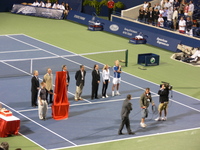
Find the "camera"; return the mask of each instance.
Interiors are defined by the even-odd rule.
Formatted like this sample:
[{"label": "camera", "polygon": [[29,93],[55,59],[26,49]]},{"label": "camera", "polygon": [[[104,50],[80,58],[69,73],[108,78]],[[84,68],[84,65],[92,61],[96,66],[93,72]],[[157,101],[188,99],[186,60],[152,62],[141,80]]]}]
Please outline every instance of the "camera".
[{"label": "camera", "polygon": [[163,83],[163,84],[161,84],[160,87],[161,89],[162,85],[164,84],[164,85],[166,89],[171,90],[172,90],[173,86],[171,85],[170,84],[170,83],[162,81],[160,82]]}]

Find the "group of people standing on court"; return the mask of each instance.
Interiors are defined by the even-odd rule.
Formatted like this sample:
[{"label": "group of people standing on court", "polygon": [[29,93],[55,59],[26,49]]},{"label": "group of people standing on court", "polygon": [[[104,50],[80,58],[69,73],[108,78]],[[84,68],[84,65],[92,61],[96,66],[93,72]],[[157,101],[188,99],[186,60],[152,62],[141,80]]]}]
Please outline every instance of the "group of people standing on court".
[{"label": "group of people standing on court", "polygon": [[[167,119],[167,111],[169,100],[169,89],[166,84],[162,84],[161,87],[158,92],[159,98],[159,108],[158,106],[159,117],[154,120],[158,121],[166,121]],[[132,103],[129,101],[133,98],[132,97],[129,93],[124,101],[122,106],[121,115],[121,123],[118,132],[119,135],[123,135],[122,131],[125,124],[128,134],[134,134],[136,133],[132,132],[130,125],[130,122],[129,115],[132,110]],[[139,101],[141,109],[141,119],[140,126],[143,128],[147,127],[146,123],[145,125],[145,120],[148,116],[149,113],[148,108],[151,102],[152,106],[155,106],[154,102],[152,99],[150,91],[150,88],[146,88],[144,93],[140,96],[140,101]],[[162,113],[164,110],[164,117],[162,117]]]},{"label": "group of people standing on court", "polygon": [[[47,73],[43,76],[43,80],[40,84],[39,81],[39,77],[38,79],[39,72],[36,70],[34,71],[33,76],[31,80],[31,91],[32,107],[34,107],[38,106],[39,114],[39,118],[43,120],[45,120],[48,106],[48,104],[53,103],[53,76],[51,68],[47,68]],[[76,72],[75,76],[76,84],[76,89],[74,97],[74,101],[83,100],[82,96],[81,98],[82,93],[85,83],[85,78],[86,74],[85,67],[84,65],[80,65],[80,69]],[[93,68],[92,75],[92,89],[91,100],[95,99],[99,99],[98,94],[99,85],[101,77],[100,74],[99,67],[96,63]],[[112,96],[116,95],[120,95],[119,90],[119,86],[121,79],[121,74],[122,70],[118,60],[115,61],[115,65],[113,68],[114,73],[112,91]],[[102,79],[103,83],[102,90],[102,98],[106,98],[108,97],[107,92],[108,85],[110,81],[110,72],[109,67],[108,65],[104,65],[102,72]],[[63,65],[61,70],[66,72],[66,84],[65,82],[68,91],[69,84],[70,80],[70,76],[66,65]],[[115,94],[115,90],[116,88],[116,92]]]},{"label": "group of people standing on court", "polygon": [[[84,86],[86,73],[84,65],[81,65],[80,68],[81,69],[77,71],[75,75],[76,84],[76,88],[75,97],[74,96],[75,101],[82,100],[84,99],[81,97],[83,88]],[[95,99],[99,99],[98,94],[99,85],[101,78],[101,77],[98,64],[95,64],[92,71],[92,87],[91,100]],[[121,74],[122,70],[118,60],[115,61],[115,66],[113,67],[114,75],[113,79],[112,96],[114,96],[115,94],[115,86],[116,88],[116,95],[119,95],[120,95],[119,90],[119,86],[121,79]],[[102,78],[103,82],[102,91],[102,98],[106,98],[108,97],[107,92],[108,85],[110,81],[110,72],[109,67],[107,64],[103,66],[102,73]]]}]

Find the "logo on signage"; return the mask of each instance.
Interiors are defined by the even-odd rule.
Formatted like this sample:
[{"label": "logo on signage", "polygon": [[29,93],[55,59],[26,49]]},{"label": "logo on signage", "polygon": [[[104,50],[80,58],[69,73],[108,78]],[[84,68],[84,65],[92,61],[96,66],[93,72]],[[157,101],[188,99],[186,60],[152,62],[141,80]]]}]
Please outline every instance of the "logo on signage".
[{"label": "logo on signage", "polygon": [[118,31],[119,30],[119,26],[115,24],[111,24],[113,25],[110,25],[110,28],[109,26],[110,30],[114,31]]},{"label": "logo on signage", "polygon": [[153,56],[150,60],[150,61],[152,64],[155,63],[155,58]]}]

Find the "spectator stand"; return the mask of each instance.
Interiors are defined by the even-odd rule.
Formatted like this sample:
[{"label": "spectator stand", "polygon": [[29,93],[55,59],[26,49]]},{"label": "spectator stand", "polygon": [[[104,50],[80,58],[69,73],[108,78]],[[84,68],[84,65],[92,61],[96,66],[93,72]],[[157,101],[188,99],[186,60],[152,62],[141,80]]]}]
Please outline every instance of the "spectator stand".
[{"label": "spectator stand", "polygon": [[[126,10],[122,10],[121,15],[122,19],[123,18],[134,20],[137,20],[139,22],[150,25],[157,26],[157,22],[156,24],[155,20],[150,23],[149,24],[148,18],[145,18],[141,19],[137,16],[139,16],[139,9],[144,5],[142,4],[135,7],[130,8]],[[199,26],[200,20],[200,0],[197,1],[199,2],[195,1],[194,3],[194,7],[195,5],[193,16],[193,20],[192,20],[194,25],[193,26],[192,31],[193,29],[193,36],[199,38],[200,36],[200,30]],[[177,29],[180,17],[182,16],[186,19],[187,16],[184,16],[184,14],[179,14],[177,21],[176,29],[174,28],[173,23],[172,21],[166,20],[164,23],[164,27],[160,27],[158,28],[162,28],[173,31],[177,31]],[[153,7],[155,3],[160,3],[160,1],[152,0],[154,1],[150,1],[152,5],[150,6]]]}]

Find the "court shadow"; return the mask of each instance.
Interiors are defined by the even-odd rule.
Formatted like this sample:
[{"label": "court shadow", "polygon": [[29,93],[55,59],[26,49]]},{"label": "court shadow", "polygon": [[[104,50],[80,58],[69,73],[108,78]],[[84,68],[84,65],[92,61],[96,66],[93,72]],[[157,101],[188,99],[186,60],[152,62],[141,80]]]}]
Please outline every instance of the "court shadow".
[{"label": "court shadow", "polygon": [[26,107],[31,107],[31,101],[27,102],[29,101],[25,102],[13,102],[9,104],[8,105],[13,108],[20,108],[24,109]]},{"label": "court shadow", "polygon": [[23,123],[20,127],[20,133],[23,133],[23,135],[26,135],[34,133],[31,129],[26,126],[23,125]]},{"label": "court shadow", "polygon": [[81,111],[71,111],[69,115],[69,117],[74,117],[75,116],[82,115],[82,114],[94,111],[102,109],[105,109],[103,107],[101,108],[89,109]]},{"label": "court shadow", "polygon": [[180,115],[173,116],[169,118],[168,118],[167,122],[171,122],[174,123],[176,121],[181,119],[182,118],[183,118],[194,115],[194,114],[198,114],[200,113],[195,111],[191,111],[189,112],[180,114]]}]

